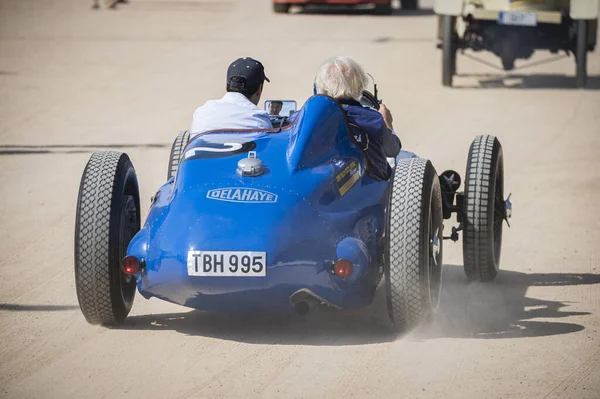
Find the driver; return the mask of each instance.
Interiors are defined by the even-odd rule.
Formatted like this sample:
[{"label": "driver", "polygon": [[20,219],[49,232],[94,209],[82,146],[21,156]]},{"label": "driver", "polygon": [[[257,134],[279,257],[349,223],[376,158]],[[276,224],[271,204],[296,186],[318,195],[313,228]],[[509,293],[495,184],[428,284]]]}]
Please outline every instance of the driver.
[{"label": "driver", "polygon": [[393,172],[385,157],[395,157],[399,154],[401,147],[401,142],[394,132],[392,124],[393,120],[391,113],[384,104],[380,105],[379,111],[362,106],[359,101],[362,97],[362,93],[368,83],[367,75],[361,66],[351,58],[339,56],[326,60],[319,69],[315,81],[315,90],[316,94],[326,95],[334,98],[342,107],[345,111],[354,140],[365,155],[369,167],[367,168],[373,177],[382,180],[390,179]]},{"label": "driver", "polygon": [[269,105],[269,112],[268,112],[270,116],[279,116],[280,113],[282,109],[283,103],[282,101],[274,100],[276,101],[271,101]]},{"label": "driver", "polygon": [[234,60],[227,70],[226,93],[222,99],[208,101],[194,112],[193,118],[190,130],[190,137],[212,130],[237,129],[273,129],[267,112],[257,106],[263,90],[264,81],[270,82],[264,72],[264,67],[260,62],[249,57]]}]

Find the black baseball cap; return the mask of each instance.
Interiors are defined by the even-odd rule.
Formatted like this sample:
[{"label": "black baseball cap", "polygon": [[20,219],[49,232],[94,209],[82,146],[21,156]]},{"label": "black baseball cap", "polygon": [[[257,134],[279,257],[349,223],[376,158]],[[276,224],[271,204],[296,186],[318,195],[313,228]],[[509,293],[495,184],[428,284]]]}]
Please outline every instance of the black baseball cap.
[{"label": "black baseball cap", "polygon": [[[270,83],[270,80],[266,77],[262,63],[249,57],[244,57],[236,60],[230,65],[227,71],[227,84],[232,87],[240,88],[256,86],[262,84],[265,80]],[[245,82],[233,82],[230,80],[234,77],[240,77],[245,79]]]}]

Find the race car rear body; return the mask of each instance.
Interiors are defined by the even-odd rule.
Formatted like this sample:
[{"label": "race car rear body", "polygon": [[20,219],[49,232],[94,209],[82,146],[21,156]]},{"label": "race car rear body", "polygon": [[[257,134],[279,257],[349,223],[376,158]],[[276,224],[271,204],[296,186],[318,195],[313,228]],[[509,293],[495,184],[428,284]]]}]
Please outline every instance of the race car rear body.
[{"label": "race car rear body", "polygon": [[[364,156],[352,143],[342,111],[332,99],[317,95],[306,103],[295,123],[287,128],[266,132],[217,132],[200,135],[190,141],[176,176],[159,189],[144,227],[132,240],[127,253],[145,261],[145,266],[137,278],[138,290],[146,297],[152,296],[194,308],[226,312],[286,311],[308,298],[342,308],[360,307],[369,304],[381,276],[378,269],[378,239],[382,236],[389,183],[377,181],[366,175]],[[335,263],[342,258],[353,265],[349,276],[336,274]],[[248,174],[239,168],[249,156],[255,162],[261,162],[261,169]]]}]

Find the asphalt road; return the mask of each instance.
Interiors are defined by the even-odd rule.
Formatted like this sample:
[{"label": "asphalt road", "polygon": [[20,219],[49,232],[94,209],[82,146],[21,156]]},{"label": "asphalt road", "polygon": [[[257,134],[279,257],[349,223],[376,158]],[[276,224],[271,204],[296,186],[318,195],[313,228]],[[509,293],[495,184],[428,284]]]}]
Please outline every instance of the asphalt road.
[{"label": "asphalt road", "polygon": [[[599,236],[600,52],[589,55],[590,89],[574,91],[574,60],[541,52],[516,67],[541,62],[508,75],[465,56],[459,56],[456,89],[441,88],[440,53],[435,47],[436,20],[427,1],[419,12],[380,17],[358,13],[273,15],[269,0],[134,0],[115,11],[91,11],[89,2],[70,0],[0,0],[0,295],[0,397],[15,398],[152,397],[169,398],[338,397],[403,398],[600,398],[600,267]],[[331,55],[352,55],[379,81],[380,94],[393,113],[405,147],[433,161],[439,171],[449,168],[464,171],[469,143],[478,134],[495,134],[504,145],[506,190],[513,193],[514,213],[511,229],[505,229],[500,277],[490,285],[467,284],[463,273],[460,244],[445,245],[445,285],[440,312],[433,322],[399,339],[385,329],[381,303],[360,311],[347,312],[319,309],[305,317],[239,317],[208,314],[138,296],[128,322],[119,330],[87,325],[77,305],[73,269],[73,231],[78,185],[85,164],[92,151],[113,148],[129,153],[140,178],[144,213],[148,209],[150,197],[165,178],[170,145],[178,131],[188,127],[193,110],[205,101],[223,95],[226,65],[241,55],[261,59],[272,82],[265,87],[264,98],[291,98],[301,103],[311,94],[314,75],[320,62]],[[479,59],[499,67],[500,61],[481,53]]]}]

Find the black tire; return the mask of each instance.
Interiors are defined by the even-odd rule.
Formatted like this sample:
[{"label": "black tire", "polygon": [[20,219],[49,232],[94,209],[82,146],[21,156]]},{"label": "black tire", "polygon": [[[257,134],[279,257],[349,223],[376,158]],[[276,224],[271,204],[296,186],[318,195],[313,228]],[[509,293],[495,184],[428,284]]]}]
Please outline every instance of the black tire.
[{"label": "black tire", "polygon": [[190,136],[189,131],[184,131],[179,133],[173,143],[169,159],[168,171],[167,180],[168,180],[175,176],[184,154],[183,152],[185,147],[189,141]]},{"label": "black tire", "polygon": [[276,13],[288,13],[290,6],[289,4],[279,3],[274,3],[273,6],[273,11]]},{"label": "black tire", "polygon": [[140,229],[140,208],[138,182],[134,168],[126,154],[111,151],[94,153],[86,165],[80,184],[75,227],[75,283],[80,308],[89,324],[116,325],[124,321],[132,306],[136,288],[135,279],[127,276],[121,270],[120,263],[126,252],[129,242]]},{"label": "black tire", "polygon": [[374,13],[377,15],[391,15],[392,13],[392,8],[391,1],[386,4],[376,4],[374,9]]},{"label": "black tire", "polygon": [[455,17],[448,15],[443,15],[442,17],[442,85],[448,87],[452,86],[453,77],[456,73],[456,58],[457,48],[455,40]]},{"label": "black tire", "polygon": [[576,20],[577,27],[576,50],[576,84],[577,88],[585,88],[587,81],[587,55],[588,51],[587,40],[587,20]]},{"label": "black tire", "polygon": [[[443,219],[441,193],[439,179],[433,166],[427,159],[403,159],[397,163],[391,189],[387,215],[386,232],[388,243],[385,272],[386,294],[388,313],[395,328],[399,331],[406,331],[414,327],[425,318],[437,310],[441,292]],[[437,248],[432,244],[435,240]]]},{"label": "black tire", "polygon": [[464,224],[463,245],[464,271],[469,279],[484,282],[493,280],[498,275],[501,250],[503,221],[505,216],[503,153],[501,145],[497,138],[493,136],[485,135],[476,138],[471,145],[469,152],[465,180],[463,223]]},{"label": "black tire", "polygon": [[418,8],[418,0],[401,0],[401,8],[404,10],[417,10]]}]

